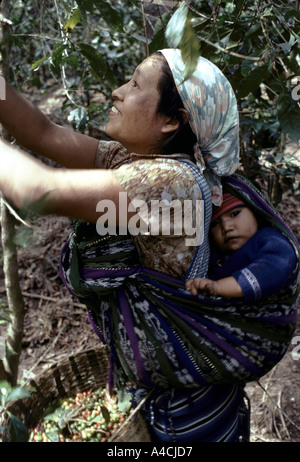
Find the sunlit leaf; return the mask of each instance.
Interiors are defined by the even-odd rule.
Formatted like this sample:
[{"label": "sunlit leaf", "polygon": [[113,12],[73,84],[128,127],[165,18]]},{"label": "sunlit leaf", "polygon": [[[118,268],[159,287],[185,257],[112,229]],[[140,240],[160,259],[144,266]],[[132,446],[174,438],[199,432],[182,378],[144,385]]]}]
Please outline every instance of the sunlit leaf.
[{"label": "sunlit leaf", "polygon": [[29,391],[23,388],[19,387],[13,387],[7,396],[7,402],[15,401],[21,399],[29,398],[31,395]]},{"label": "sunlit leaf", "polygon": [[82,18],[81,12],[79,8],[77,8],[73,11],[72,15],[67,21],[64,27],[64,29],[67,33],[71,33],[78,23],[81,22]]},{"label": "sunlit leaf", "polygon": [[11,390],[11,385],[9,382],[5,381],[0,381],[0,392],[1,406],[3,406],[4,408],[7,398],[8,395]]},{"label": "sunlit leaf", "polygon": [[118,403],[118,408],[119,408],[121,412],[125,413],[128,412],[131,407],[132,403],[131,404],[132,397],[130,393],[123,389],[119,389],[117,393]]},{"label": "sunlit leaf", "polygon": [[199,55],[199,41],[194,31],[191,19],[189,15],[189,10],[186,4],[183,4],[174,14],[167,25],[166,34],[166,38],[170,47],[175,48],[180,48],[183,61],[185,65],[185,69],[183,75],[183,81],[189,78],[194,72],[197,66]]},{"label": "sunlit leaf", "polygon": [[183,61],[185,64],[185,68],[183,77],[183,81],[187,79],[193,74],[196,69],[200,53],[199,48],[199,42],[195,34],[189,18],[188,16],[186,23],[183,36],[181,41],[179,45]]},{"label": "sunlit leaf", "polygon": [[68,122],[69,122],[75,126],[77,130],[80,130],[81,128],[85,128],[88,120],[88,115],[87,111],[84,107],[80,107],[71,111],[71,112],[68,117]]},{"label": "sunlit leaf", "polygon": [[171,18],[167,26],[165,35],[168,43],[171,48],[177,48],[183,37],[184,32],[186,24],[188,13],[188,8],[186,4],[183,4],[174,14]]}]

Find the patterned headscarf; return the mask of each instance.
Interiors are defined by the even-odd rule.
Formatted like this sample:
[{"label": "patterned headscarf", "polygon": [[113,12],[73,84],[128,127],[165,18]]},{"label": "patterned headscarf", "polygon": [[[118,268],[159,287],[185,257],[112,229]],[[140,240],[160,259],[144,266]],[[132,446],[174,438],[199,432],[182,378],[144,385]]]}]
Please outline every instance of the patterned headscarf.
[{"label": "patterned headscarf", "polygon": [[180,96],[184,105],[190,116],[190,125],[197,139],[195,147],[195,157],[198,167],[204,175],[212,191],[212,200],[214,205],[222,205],[222,195],[221,176],[231,175],[239,166],[239,119],[236,99],[230,83],[218,67],[206,59],[200,56],[197,67],[192,76],[183,82],[185,66],[179,49],[164,49],[160,51],[167,61],[172,72]]}]

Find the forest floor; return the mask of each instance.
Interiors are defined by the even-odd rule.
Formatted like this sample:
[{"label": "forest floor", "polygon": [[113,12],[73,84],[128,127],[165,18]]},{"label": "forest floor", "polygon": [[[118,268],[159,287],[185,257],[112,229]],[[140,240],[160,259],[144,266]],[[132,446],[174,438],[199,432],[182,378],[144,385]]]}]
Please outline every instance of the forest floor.
[{"label": "forest floor", "polygon": [[[20,380],[28,381],[54,364],[72,355],[98,345],[98,340],[87,319],[86,310],[77,300],[67,293],[59,274],[59,262],[61,249],[71,230],[71,225],[68,219],[49,216],[40,218],[36,229],[27,247],[22,246],[18,248],[18,260],[20,283],[26,309],[23,340],[19,371]],[[251,442],[300,442],[300,319],[294,336],[294,340],[288,352],[279,364],[269,373],[260,380],[260,384],[252,382],[247,385],[247,390],[251,403]],[[286,191],[280,206],[280,213],[296,234],[300,236],[300,198],[296,198]],[[3,269],[0,264],[0,302],[6,303]]]}]

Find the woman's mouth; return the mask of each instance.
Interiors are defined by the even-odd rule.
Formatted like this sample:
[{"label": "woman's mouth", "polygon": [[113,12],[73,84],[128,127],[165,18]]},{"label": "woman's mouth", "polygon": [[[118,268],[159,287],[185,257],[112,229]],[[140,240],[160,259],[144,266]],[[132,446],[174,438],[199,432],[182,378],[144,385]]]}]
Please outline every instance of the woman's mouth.
[{"label": "woman's mouth", "polygon": [[114,106],[112,106],[110,112],[110,113],[115,114],[120,114],[120,113],[116,107]]}]

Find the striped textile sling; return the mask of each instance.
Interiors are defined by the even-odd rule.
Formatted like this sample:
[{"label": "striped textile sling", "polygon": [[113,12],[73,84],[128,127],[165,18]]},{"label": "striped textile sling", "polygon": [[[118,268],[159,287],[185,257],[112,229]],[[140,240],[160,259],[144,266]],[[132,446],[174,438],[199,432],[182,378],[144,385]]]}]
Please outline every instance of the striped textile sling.
[{"label": "striped textile sling", "polygon": [[[210,296],[205,293],[195,297],[185,290],[184,283],[165,274],[141,266],[130,236],[99,236],[93,224],[78,222],[73,233],[63,248],[61,260],[61,275],[69,291],[87,306],[89,319],[100,340],[108,346],[111,358],[111,364],[109,381],[111,385],[134,384],[137,396],[145,390],[156,389],[147,407],[149,419],[154,423],[154,439],[166,441],[235,441],[238,416],[236,411],[244,384],[262,377],[279,362],[287,350],[296,326],[299,263],[295,269],[293,281],[287,289],[254,304],[246,304],[241,300]],[[299,251],[296,238],[271,205],[251,183],[241,176],[234,175],[223,179],[223,189],[239,197],[288,238],[293,245],[299,261]],[[201,256],[206,255],[207,248],[199,248],[185,279],[201,274]],[[194,168],[193,173],[200,187],[206,189],[202,177]],[[205,226],[209,226],[210,215],[207,211]]]}]

